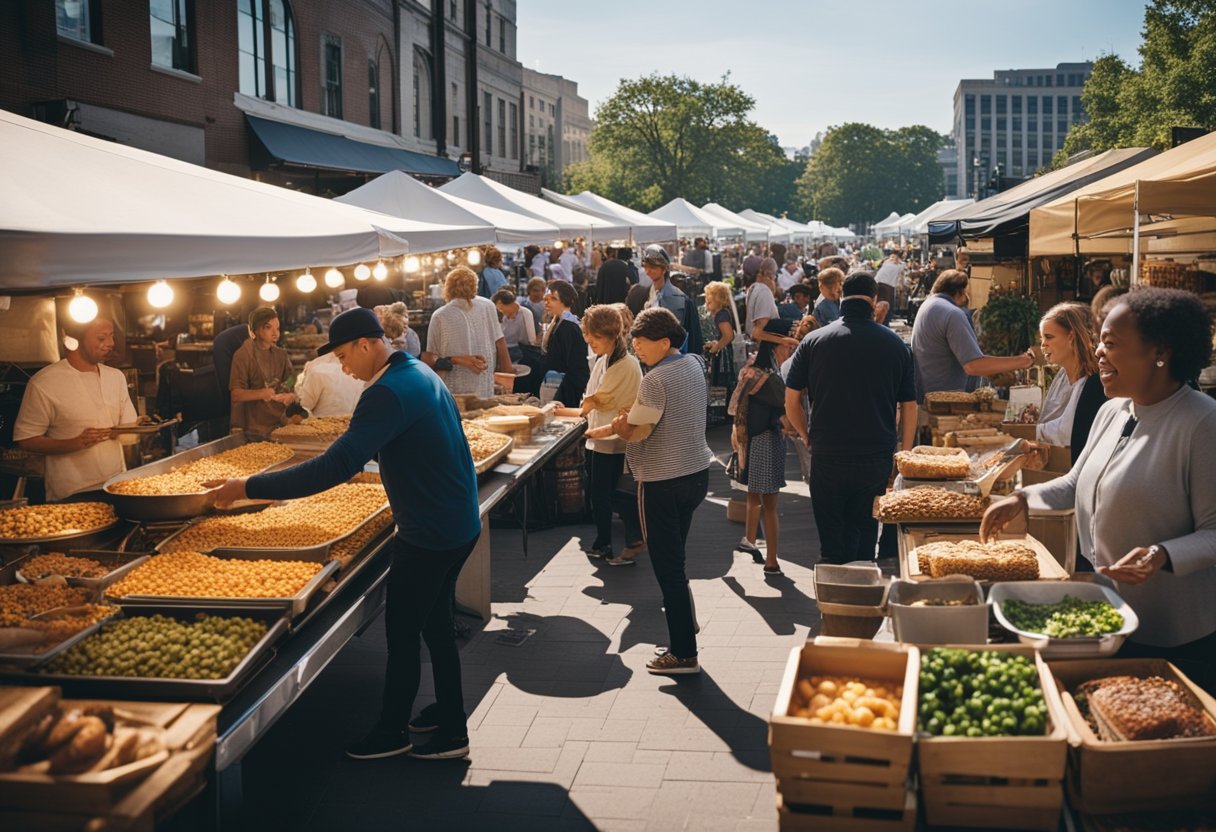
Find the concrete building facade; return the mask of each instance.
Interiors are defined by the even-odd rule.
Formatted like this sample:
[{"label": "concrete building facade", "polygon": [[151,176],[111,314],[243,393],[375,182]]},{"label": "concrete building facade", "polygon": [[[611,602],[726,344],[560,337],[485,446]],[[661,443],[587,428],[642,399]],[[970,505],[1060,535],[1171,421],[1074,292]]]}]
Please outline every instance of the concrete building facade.
[{"label": "concrete building facade", "polygon": [[579,97],[577,83],[557,75],[542,73],[525,67],[523,73],[523,103],[522,112],[526,114],[524,157],[527,167],[538,172],[545,187],[560,188],[564,169],[571,164],[589,160],[589,137],[593,126],[587,99]]}]

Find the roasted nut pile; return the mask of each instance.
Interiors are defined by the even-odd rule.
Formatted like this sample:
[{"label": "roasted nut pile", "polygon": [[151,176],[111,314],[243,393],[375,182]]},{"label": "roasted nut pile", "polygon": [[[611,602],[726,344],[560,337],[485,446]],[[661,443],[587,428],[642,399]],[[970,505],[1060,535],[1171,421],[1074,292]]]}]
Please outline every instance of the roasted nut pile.
[{"label": "roasted nut pile", "polygon": [[107,589],[107,595],[118,598],[135,595],[210,598],[287,598],[295,595],[322,569],[322,563],[298,561],[223,559],[195,552],[174,552],[154,556]]},{"label": "roasted nut pile", "polygon": [[877,730],[896,731],[899,721],[902,686],[894,683],[871,680],[862,680],[831,676],[812,676],[798,680],[790,715],[806,718],[814,725],[846,725]]},{"label": "roasted nut pile", "polygon": [[20,575],[27,580],[36,581],[52,575],[80,578],[97,578],[106,575],[109,569],[94,559],[69,556],[58,553],[49,553],[33,557],[23,563],[19,569]]},{"label": "roasted nut pile", "polygon": [[511,441],[509,436],[484,429],[467,421],[463,421],[462,425],[475,463],[487,459]]},{"label": "roasted nut pile", "polygon": [[979,519],[987,506],[989,499],[926,486],[883,494],[878,501],[878,518],[884,522],[925,521],[952,519]]},{"label": "roasted nut pile", "polygon": [[340,416],[338,417],[309,417],[299,423],[285,425],[274,430],[271,434],[271,438],[280,441],[294,440],[298,441],[319,442],[333,441],[348,430],[350,423],[350,416]]},{"label": "roasted nut pile", "polygon": [[384,509],[369,522],[353,534],[334,544],[330,550],[330,558],[337,561],[344,570],[370,541],[393,522],[393,515],[389,509]]},{"label": "roasted nut pile", "polygon": [[266,625],[248,618],[211,616],[200,614],[194,622],[187,623],[162,615],[115,620],[47,664],[49,672],[73,675],[201,679],[221,679],[229,675],[267,631]]},{"label": "roasted nut pile", "polygon": [[973,393],[957,391],[937,391],[925,393],[925,401],[929,402],[946,403],[974,403],[978,398]]},{"label": "roasted nut pile", "polygon": [[900,474],[910,479],[965,479],[970,475],[971,469],[970,459],[966,451],[959,448],[941,448],[929,446],[917,446],[908,451],[896,452],[895,459]]},{"label": "roasted nut pile", "polygon": [[200,493],[206,490],[203,484],[208,481],[247,476],[261,471],[293,456],[293,451],[282,444],[270,442],[254,442],[188,463],[167,473],[116,482],[107,488],[110,493],[141,496],[163,496]]},{"label": "roasted nut pile", "polygon": [[309,497],[293,500],[252,513],[208,517],[187,526],[181,534],[166,543],[165,551],[205,552],[218,548],[287,549],[319,545],[348,533],[385,506],[386,496],[382,485],[347,483]]},{"label": "roasted nut pile", "polygon": [[62,583],[18,584],[0,586],[0,626],[17,626],[26,624],[29,617],[60,607],[86,604],[90,599],[91,593],[90,589],[70,587]]},{"label": "roasted nut pile", "polygon": [[1014,541],[991,541],[984,543],[973,541],[940,541],[919,546],[915,551],[920,572],[931,577],[944,577],[948,575],[967,575],[977,580],[998,581],[1035,580],[1040,576],[1037,556],[1033,549]]},{"label": "roasted nut pile", "polygon": [[109,504],[96,502],[81,502],[18,507],[0,510],[0,539],[21,539],[46,537],[63,534],[82,533],[102,528],[117,522],[114,510]]}]

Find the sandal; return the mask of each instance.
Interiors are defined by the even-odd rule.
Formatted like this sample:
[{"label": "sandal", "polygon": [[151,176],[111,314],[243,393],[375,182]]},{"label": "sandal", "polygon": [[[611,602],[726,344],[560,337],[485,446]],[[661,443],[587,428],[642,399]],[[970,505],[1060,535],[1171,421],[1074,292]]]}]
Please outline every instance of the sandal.
[{"label": "sandal", "polygon": [[763,568],[763,573],[766,575],[782,575],[783,573],[779,564],[770,566],[766,564]]}]

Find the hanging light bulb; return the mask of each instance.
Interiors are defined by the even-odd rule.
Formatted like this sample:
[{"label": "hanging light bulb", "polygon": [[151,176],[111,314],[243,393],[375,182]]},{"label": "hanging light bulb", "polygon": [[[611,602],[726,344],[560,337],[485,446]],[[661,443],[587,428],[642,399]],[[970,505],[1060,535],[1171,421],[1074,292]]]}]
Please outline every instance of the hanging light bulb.
[{"label": "hanging light bulb", "polygon": [[280,290],[276,283],[268,276],[265,282],[259,289],[259,296],[262,301],[269,303],[273,303],[278,300],[280,294]]},{"label": "hanging light bulb", "polygon": [[153,308],[162,309],[168,307],[172,302],[174,298],[174,291],[165,280],[159,280],[152,284],[147,291],[147,298],[148,302]]},{"label": "hanging light bulb", "polygon": [[456,254],[454,250],[449,250],[446,256],[448,261],[452,261],[456,259]]},{"label": "hanging light bulb", "polygon": [[296,287],[301,293],[308,294],[314,291],[317,287],[317,282],[315,278],[311,273],[310,269],[306,268],[306,272],[298,277],[296,283]]},{"label": "hanging light bulb", "polygon": [[564,247],[564,241],[560,240],[556,240],[558,241],[555,241],[554,248],[561,249]]},{"label": "hanging light bulb", "polygon": [[468,249],[467,256],[467,261],[470,266],[478,266],[482,261],[482,254],[480,250],[476,248]]},{"label": "hanging light bulb", "polygon": [[326,286],[333,289],[338,289],[343,287],[345,283],[344,275],[337,268],[331,267],[325,272],[324,279]]},{"label": "hanging light bulb", "polygon": [[98,307],[95,301],[84,294],[82,289],[76,289],[75,294],[68,306],[68,312],[73,321],[83,324],[88,323],[95,319],[98,314]]},{"label": "hanging light bulb", "polygon": [[416,256],[410,256],[405,258],[404,265],[404,271],[411,274],[419,272],[421,267],[420,259]]},{"label": "hanging light bulb", "polygon": [[381,258],[372,270],[372,275],[375,280],[379,282],[382,282],[386,280],[388,276],[388,267]]},{"label": "hanging light bulb", "polygon": [[359,263],[354,270],[354,277],[359,281],[367,281],[371,275],[371,269],[365,263]]},{"label": "hanging light bulb", "polygon": [[217,287],[216,295],[218,300],[225,305],[231,305],[237,302],[241,296],[241,286],[225,275],[223,279]]}]

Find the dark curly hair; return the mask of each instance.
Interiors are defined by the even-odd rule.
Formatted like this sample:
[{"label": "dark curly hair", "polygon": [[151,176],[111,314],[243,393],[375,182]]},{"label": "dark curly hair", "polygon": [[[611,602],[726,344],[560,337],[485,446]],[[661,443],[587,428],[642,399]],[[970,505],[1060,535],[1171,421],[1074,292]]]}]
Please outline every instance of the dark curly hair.
[{"label": "dark curly hair", "polygon": [[630,332],[631,338],[645,338],[649,340],[656,341],[667,338],[673,347],[678,348],[684,344],[687,334],[673,313],[662,307],[653,307],[643,311],[636,317]]},{"label": "dark curly hair", "polygon": [[1169,350],[1171,355],[1169,369],[1171,377],[1185,384],[1197,379],[1201,370],[1208,366],[1212,351],[1213,324],[1201,300],[1194,294],[1184,290],[1149,287],[1137,288],[1117,299],[1114,305],[1125,304],[1130,308],[1142,339],[1146,342]]}]

